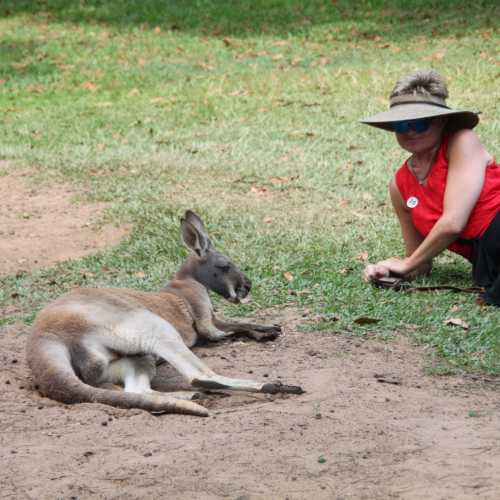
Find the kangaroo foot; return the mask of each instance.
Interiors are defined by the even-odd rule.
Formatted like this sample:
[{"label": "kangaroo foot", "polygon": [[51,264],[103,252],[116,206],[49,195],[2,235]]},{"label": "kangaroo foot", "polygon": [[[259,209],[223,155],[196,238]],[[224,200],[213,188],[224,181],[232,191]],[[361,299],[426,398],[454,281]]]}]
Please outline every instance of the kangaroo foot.
[{"label": "kangaroo foot", "polygon": [[296,394],[302,394],[305,392],[300,386],[288,385],[282,384],[280,381],[272,383],[267,383],[262,387],[261,392],[271,394],[285,393]]},{"label": "kangaroo foot", "polygon": [[252,330],[249,331],[249,336],[253,339],[257,341],[264,341],[273,340],[277,338],[282,332],[281,326],[278,325],[266,326],[255,325]]}]

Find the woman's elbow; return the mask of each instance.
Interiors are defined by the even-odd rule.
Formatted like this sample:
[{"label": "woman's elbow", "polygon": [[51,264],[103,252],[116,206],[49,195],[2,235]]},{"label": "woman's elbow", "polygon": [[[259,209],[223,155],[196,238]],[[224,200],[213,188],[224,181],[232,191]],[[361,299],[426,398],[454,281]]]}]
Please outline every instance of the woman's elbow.
[{"label": "woman's elbow", "polygon": [[455,238],[460,236],[465,228],[467,221],[463,221],[457,218],[443,218],[441,221],[441,230],[443,234],[447,237],[451,237]]}]

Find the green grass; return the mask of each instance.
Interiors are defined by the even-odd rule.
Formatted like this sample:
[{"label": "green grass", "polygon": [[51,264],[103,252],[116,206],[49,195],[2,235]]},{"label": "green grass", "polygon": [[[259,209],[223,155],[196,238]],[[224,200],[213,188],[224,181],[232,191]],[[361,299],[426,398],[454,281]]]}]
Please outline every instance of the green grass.
[{"label": "green grass", "polygon": [[[235,1],[120,1],[4,0],[0,6],[0,158],[19,168],[30,167],[34,177],[78,185],[90,200],[110,202],[103,220],[132,224],[132,235],[114,249],[36,273],[1,278],[0,308],[17,312],[3,315],[0,322],[7,323],[20,317],[29,322],[46,301],[75,285],[134,286],[151,290],[164,284],[185,253],[178,240],[178,217],[185,209],[193,208],[203,216],[218,247],[234,257],[254,280],[254,305],[236,309],[217,303],[228,314],[249,312],[253,308],[293,302],[305,304],[326,318],[308,327],[356,335],[376,334],[383,338],[405,333],[433,348],[447,368],[500,373],[500,311],[475,307],[472,296],[441,292],[405,294],[375,289],[360,282],[365,255],[372,261],[402,252],[399,232],[385,189],[390,177],[405,156],[389,134],[359,125],[359,118],[385,108],[388,94],[397,76],[420,67],[433,67],[450,79],[451,105],[483,111],[479,133],[490,151],[499,157],[500,115],[498,3],[494,1],[313,1],[285,0]],[[465,263],[447,253],[438,259],[433,274],[418,283],[470,285],[469,269]],[[469,324],[469,331],[444,324],[449,317],[459,317]],[[363,316],[381,321],[361,326],[354,321]]]}]

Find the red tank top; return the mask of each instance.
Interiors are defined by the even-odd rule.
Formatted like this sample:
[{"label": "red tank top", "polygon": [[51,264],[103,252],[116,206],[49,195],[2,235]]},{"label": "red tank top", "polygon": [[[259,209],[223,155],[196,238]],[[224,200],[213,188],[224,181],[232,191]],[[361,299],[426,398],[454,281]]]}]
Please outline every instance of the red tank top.
[{"label": "red tank top", "polygon": [[[410,170],[406,161],[396,172],[395,180],[405,205],[409,209],[414,226],[422,236],[426,236],[443,213],[443,203],[448,170],[447,148],[450,137],[446,137],[441,144],[431,168],[425,185],[421,185]],[[495,216],[500,210],[500,165],[493,161],[486,167],[484,185],[479,197],[460,238],[469,240],[480,236],[484,233]],[[447,248],[450,250],[461,255],[470,260],[471,256],[471,245],[454,242]]]}]

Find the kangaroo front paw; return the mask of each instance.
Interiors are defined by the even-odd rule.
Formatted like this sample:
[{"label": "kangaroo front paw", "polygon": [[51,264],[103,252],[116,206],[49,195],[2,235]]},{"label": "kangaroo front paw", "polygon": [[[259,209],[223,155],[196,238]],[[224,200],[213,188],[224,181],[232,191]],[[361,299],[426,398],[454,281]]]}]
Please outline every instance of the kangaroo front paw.
[{"label": "kangaroo front paw", "polygon": [[280,382],[275,382],[273,383],[267,383],[262,386],[261,392],[271,394],[285,393],[296,394],[302,394],[305,392],[300,386],[288,385],[283,384]]}]

